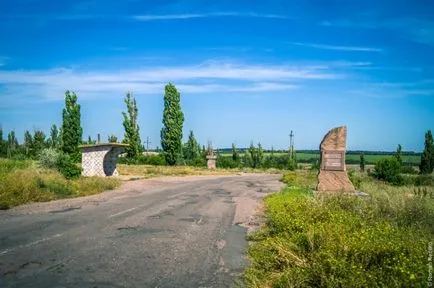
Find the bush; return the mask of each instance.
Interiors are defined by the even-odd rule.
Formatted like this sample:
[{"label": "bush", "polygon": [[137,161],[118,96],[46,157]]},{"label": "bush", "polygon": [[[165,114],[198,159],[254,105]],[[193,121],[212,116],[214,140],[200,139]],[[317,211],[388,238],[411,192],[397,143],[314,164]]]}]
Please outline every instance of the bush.
[{"label": "bush", "polygon": [[414,185],[419,186],[434,186],[434,176],[430,175],[419,175],[414,178]]},{"label": "bush", "polygon": [[390,183],[394,185],[403,185],[404,183],[404,178],[400,175],[401,167],[401,166],[396,158],[384,158],[377,161],[374,170],[372,174],[374,177],[380,180],[383,180]]},{"label": "bush", "polygon": [[230,157],[218,155],[216,161],[216,166],[219,168],[231,169],[236,168],[240,166],[240,162],[235,161]]},{"label": "bush", "polygon": [[289,186],[293,186],[297,184],[297,174],[295,172],[291,171],[292,172],[285,173],[282,178],[281,181]]},{"label": "bush", "polygon": [[54,149],[50,148],[46,149],[43,149],[40,154],[39,157],[39,165],[41,168],[50,169],[58,169],[61,157],[62,157],[62,153]]},{"label": "bush", "polygon": [[59,160],[58,165],[58,169],[61,174],[67,179],[73,179],[78,178],[81,174],[81,169],[78,167],[76,165],[68,155],[64,154],[62,154]]},{"label": "bush", "polygon": [[407,174],[418,174],[418,171],[412,166],[401,166],[400,173]]},{"label": "bush", "polygon": [[347,172],[349,178],[352,183],[356,189],[360,189],[362,181],[362,179],[355,174],[355,170],[353,169],[349,169]]},{"label": "bush", "polygon": [[118,163],[121,164],[125,164],[132,165],[130,164],[145,165],[164,165],[166,164],[165,160],[164,155],[160,154],[156,155],[150,155],[146,156],[140,155],[139,156],[135,158],[121,157],[118,159]]}]

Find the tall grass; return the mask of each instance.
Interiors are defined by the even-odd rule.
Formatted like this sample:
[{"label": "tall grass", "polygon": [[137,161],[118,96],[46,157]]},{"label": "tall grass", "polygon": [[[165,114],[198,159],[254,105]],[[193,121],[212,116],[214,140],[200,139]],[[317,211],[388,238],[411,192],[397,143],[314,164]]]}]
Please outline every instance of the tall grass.
[{"label": "tall grass", "polygon": [[81,178],[74,180],[67,180],[58,172],[54,170],[42,169],[38,168],[29,161],[19,161],[0,159],[0,209],[6,209],[23,204],[33,202],[42,202],[57,199],[90,195],[115,188],[120,184],[119,180],[112,178],[101,178],[97,177],[85,178]]},{"label": "tall grass", "polygon": [[[416,195],[413,187],[394,187],[362,176],[361,190],[369,193],[370,197],[362,197],[338,195],[318,197],[313,195],[310,189],[292,186],[265,198],[266,211],[269,220],[262,230],[250,236],[253,243],[248,252],[253,264],[245,271],[245,280],[248,287],[424,287],[428,278],[428,246],[434,235],[434,199]],[[298,180],[287,177],[293,183]],[[434,190],[433,186],[425,188]]]}]

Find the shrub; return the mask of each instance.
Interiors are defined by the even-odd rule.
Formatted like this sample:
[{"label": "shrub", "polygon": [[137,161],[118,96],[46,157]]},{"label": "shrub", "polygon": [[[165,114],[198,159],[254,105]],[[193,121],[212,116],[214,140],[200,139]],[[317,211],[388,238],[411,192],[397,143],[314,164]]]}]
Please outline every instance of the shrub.
[{"label": "shrub", "polygon": [[218,155],[216,161],[216,166],[220,168],[229,168],[231,169],[239,167],[240,163],[236,161],[233,160],[232,157],[229,157]]},{"label": "shrub", "polygon": [[50,169],[57,169],[59,165],[60,160],[62,156],[62,153],[52,148],[47,148],[49,149],[43,149],[40,154],[39,157],[39,165],[41,168]]},{"label": "shrub", "polygon": [[412,166],[401,166],[400,173],[407,174],[418,174],[418,171]]},{"label": "shrub", "polygon": [[375,166],[374,171],[372,174],[374,177],[380,180],[383,180],[392,184],[397,185],[402,185],[404,184],[404,180],[402,176],[400,175],[401,167],[401,166],[396,158],[385,158],[378,160]]},{"label": "shrub", "polygon": [[355,188],[360,189],[362,181],[362,179],[355,174],[355,170],[353,169],[349,169],[347,172],[348,176],[350,180],[354,186]]},{"label": "shrub", "polygon": [[419,175],[414,178],[414,185],[419,186],[434,186],[434,176],[430,175]]},{"label": "shrub", "polygon": [[68,155],[64,154],[60,157],[58,164],[58,167],[59,171],[65,178],[69,179],[73,179],[78,178],[81,174],[81,169],[78,167],[76,165]]},{"label": "shrub", "polygon": [[292,172],[285,173],[282,178],[281,181],[286,184],[290,186],[293,186],[297,184],[297,174],[295,172],[291,171]]},{"label": "shrub", "polygon": [[122,157],[119,158],[118,161],[119,164],[125,164],[132,165],[130,164],[147,165],[165,165],[165,159],[163,155],[161,154],[157,154],[159,155],[150,155],[146,156],[140,155],[139,156],[134,158]]}]

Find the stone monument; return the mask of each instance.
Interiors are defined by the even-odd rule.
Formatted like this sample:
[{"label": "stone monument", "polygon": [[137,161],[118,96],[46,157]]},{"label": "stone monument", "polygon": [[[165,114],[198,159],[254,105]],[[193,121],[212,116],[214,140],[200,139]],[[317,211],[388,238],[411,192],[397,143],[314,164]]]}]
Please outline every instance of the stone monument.
[{"label": "stone monument", "polygon": [[207,168],[210,169],[216,169],[216,158],[217,158],[214,154],[213,148],[211,143],[209,140],[208,145],[208,153],[206,157],[207,161]]},{"label": "stone monument", "polygon": [[127,144],[111,143],[106,144],[101,144],[81,145],[80,147],[82,151],[82,176],[99,176],[103,177],[108,176],[118,176],[119,174],[116,169],[116,165],[117,161],[119,155],[124,152],[125,147],[129,147]]},{"label": "stone monument", "polygon": [[347,128],[344,126],[341,127],[333,128],[325,135],[320,145],[320,170],[318,178],[317,192],[355,192],[355,189],[352,183],[349,179],[346,171],[345,160],[346,144]]}]

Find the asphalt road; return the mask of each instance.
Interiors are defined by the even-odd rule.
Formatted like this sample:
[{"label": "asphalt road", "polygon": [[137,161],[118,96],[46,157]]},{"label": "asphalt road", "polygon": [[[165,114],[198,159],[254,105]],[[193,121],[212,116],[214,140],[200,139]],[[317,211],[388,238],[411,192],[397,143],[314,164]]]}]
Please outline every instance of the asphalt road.
[{"label": "asphalt road", "polygon": [[36,204],[0,212],[0,287],[192,287],[232,287],[246,264],[244,253],[247,246],[246,228],[239,224],[252,225],[252,215],[259,199],[269,192],[276,191],[280,186],[277,175],[244,175],[246,176],[195,177],[172,180],[141,180],[128,182],[120,189],[95,196]]}]

